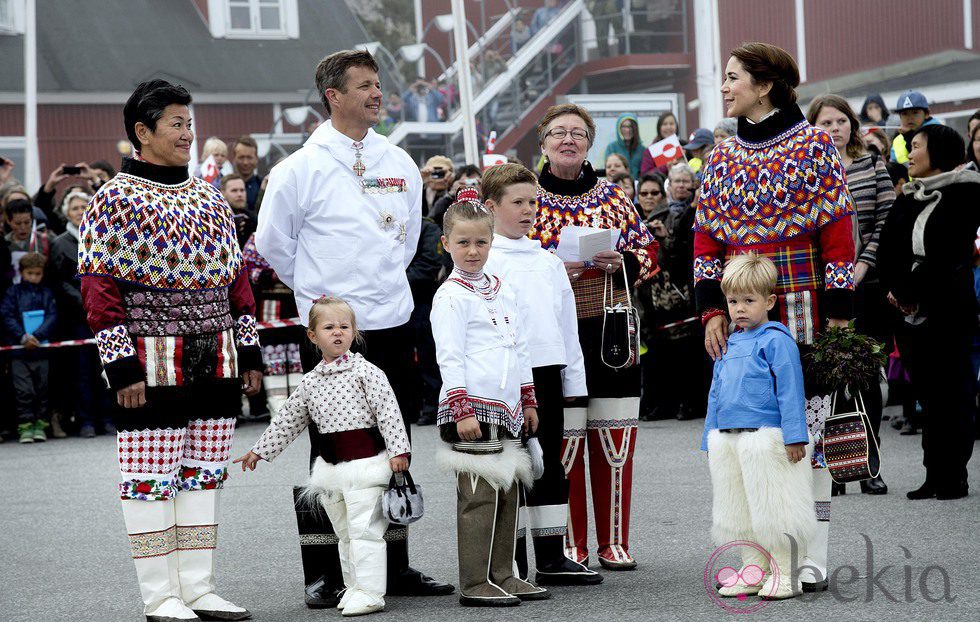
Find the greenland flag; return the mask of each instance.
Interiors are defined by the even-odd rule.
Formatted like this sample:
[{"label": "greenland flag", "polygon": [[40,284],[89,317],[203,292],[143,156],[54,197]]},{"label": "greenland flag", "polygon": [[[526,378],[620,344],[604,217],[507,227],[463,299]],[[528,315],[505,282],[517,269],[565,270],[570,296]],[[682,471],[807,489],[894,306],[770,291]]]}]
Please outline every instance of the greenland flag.
[{"label": "greenland flag", "polygon": [[649,151],[653,159],[656,166],[661,167],[683,157],[682,147],[676,134],[655,143],[649,147]]},{"label": "greenland flag", "polygon": [[201,177],[213,185],[218,185],[216,184],[219,175],[219,171],[213,156],[212,154],[201,164]]}]

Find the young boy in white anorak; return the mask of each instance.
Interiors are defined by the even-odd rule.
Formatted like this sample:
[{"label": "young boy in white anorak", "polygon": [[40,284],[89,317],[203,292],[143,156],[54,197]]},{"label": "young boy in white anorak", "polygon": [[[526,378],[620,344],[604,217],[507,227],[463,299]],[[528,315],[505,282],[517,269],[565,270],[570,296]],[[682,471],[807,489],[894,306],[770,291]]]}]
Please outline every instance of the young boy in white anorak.
[{"label": "young boy in white anorak", "polygon": [[588,396],[582,350],[579,342],[574,295],[562,261],[541,247],[540,243],[527,237],[537,213],[537,188],[535,174],[520,164],[508,163],[487,169],[483,174],[482,187],[486,207],[494,213],[494,237],[485,270],[497,275],[515,291],[522,324],[526,330],[539,414],[538,440],[541,446],[545,465],[544,474],[526,494],[527,508],[521,511],[521,527],[516,552],[519,569],[524,578],[528,575],[524,524],[528,522],[533,540],[537,572],[536,582],[551,585],[600,584],[603,576],[564,556],[564,543],[568,511],[568,486],[562,462],[562,443],[565,399]]}]

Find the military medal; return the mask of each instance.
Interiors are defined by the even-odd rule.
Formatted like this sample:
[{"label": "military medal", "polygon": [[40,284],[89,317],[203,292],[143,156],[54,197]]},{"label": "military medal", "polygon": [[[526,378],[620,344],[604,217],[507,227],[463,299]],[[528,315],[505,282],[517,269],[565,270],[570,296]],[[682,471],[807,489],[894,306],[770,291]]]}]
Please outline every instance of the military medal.
[{"label": "military medal", "polygon": [[358,177],[362,177],[366,169],[366,168],[362,160],[362,156],[363,142],[357,141],[353,141],[352,147],[355,151],[355,162],[353,165],[353,170]]}]

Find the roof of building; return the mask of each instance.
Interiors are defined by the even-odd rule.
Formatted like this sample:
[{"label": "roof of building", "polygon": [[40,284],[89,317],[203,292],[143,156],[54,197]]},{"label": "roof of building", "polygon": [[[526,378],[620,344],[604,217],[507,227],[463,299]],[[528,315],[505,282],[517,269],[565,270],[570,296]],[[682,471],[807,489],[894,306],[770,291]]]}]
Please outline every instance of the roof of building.
[{"label": "roof of building", "polygon": [[[89,94],[130,91],[141,81],[158,77],[181,83],[193,93],[269,93],[306,92],[312,85],[313,67],[325,55],[369,40],[363,26],[343,2],[324,2],[316,0],[297,0],[300,24],[299,39],[215,39],[191,0],[101,0],[97,3],[81,5],[69,0],[51,0],[37,3],[38,93]],[[23,92],[24,71],[22,35],[0,36],[0,91]]]}]

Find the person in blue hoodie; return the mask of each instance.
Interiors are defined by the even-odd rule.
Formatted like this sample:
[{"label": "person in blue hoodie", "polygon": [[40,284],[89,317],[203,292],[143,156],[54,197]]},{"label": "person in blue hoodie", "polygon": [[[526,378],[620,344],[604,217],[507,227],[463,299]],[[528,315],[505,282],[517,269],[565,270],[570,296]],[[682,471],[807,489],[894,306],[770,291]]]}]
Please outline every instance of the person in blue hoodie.
[{"label": "person in blue hoodie", "polygon": [[713,490],[712,536],[717,546],[734,541],[749,541],[761,548],[741,545],[743,567],[732,581],[720,580],[719,596],[740,597],[757,594],[764,599],[788,599],[803,593],[797,569],[805,554],[807,541],[816,526],[809,457],[812,450],[807,426],[802,366],[797,343],[783,324],[766,319],[776,301],[775,290],[778,274],[773,261],[755,254],[738,255],[726,265],[721,285],[735,329],[729,337],[727,351],[715,362],[701,449],[707,451]]},{"label": "person in blue hoodie", "polygon": [[10,287],[6,292],[0,305],[0,313],[5,341],[8,345],[22,345],[27,352],[16,352],[11,358],[11,371],[16,397],[19,439],[22,444],[47,441],[45,430],[50,425],[48,421],[48,383],[49,363],[46,355],[31,351],[38,348],[51,337],[57,321],[55,298],[51,290],[41,284],[44,275],[45,257],[39,253],[29,252],[19,259],[21,282]]},{"label": "person in blue hoodie", "polygon": [[631,113],[624,113],[618,117],[616,124],[617,132],[617,139],[608,143],[603,156],[603,161],[608,158],[610,154],[615,153],[622,155],[629,164],[629,169],[633,179],[638,179],[640,175],[640,168],[645,150],[644,143],[640,136],[637,116]]}]

